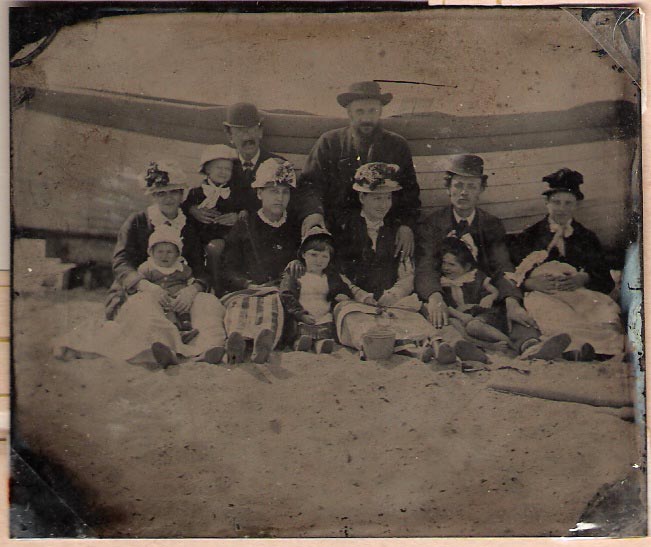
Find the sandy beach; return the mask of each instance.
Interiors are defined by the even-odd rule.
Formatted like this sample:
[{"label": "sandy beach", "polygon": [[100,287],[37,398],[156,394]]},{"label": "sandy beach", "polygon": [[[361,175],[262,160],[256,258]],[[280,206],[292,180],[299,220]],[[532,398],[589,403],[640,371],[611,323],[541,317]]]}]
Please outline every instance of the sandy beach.
[{"label": "sandy beach", "polygon": [[[459,366],[445,367],[395,355],[389,362],[361,362],[352,351],[340,346],[332,356],[277,351],[269,364],[228,366],[189,362],[161,371],[103,358],[58,362],[49,349],[52,338],[73,327],[101,320],[103,292],[77,289],[63,293],[17,296],[14,300],[15,446],[56,472],[44,477],[88,526],[90,535],[105,537],[341,537],[446,536],[568,536],[600,489],[625,480],[635,492],[643,478],[632,409],[553,401],[497,391],[490,386],[563,391],[606,401],[631,399],[632,381],[630,365],[619,363],[528,362],[494,355],[485,370],[464,374]],[[599,535],[642,533],[643,509],[632,500],[633,522],[603,523]]]}]

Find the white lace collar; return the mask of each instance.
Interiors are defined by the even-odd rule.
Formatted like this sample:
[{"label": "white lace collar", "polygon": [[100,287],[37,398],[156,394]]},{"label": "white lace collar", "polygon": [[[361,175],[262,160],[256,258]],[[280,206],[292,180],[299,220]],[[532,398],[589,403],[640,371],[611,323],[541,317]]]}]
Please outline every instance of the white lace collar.
[{"label": "white lace collar", "polygon": [[171,227],[178,231],[180,233],[186,222],[186,218],[180,207],[176,218],[170,219],[163,214],[158,206],[154,204],[148,207],[146,211],[147,216],[154,229],[164,225]]},{"label": "white lace collar", "polygon": [[277,221],[269,220],[264,213],[262,208],[258,210],[258,217],[266,224],[275,228],[278,228],[285,224],[287,217],[287,212],[285,211],[282,217]]}]

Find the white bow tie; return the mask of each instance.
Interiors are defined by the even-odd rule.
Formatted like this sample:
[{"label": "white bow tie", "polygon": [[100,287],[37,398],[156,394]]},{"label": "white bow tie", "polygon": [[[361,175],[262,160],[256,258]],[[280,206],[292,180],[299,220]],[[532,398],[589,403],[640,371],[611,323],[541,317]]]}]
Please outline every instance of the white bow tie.
[{"label": "white bow tie", "polygon": [[565,256],[566,251],[565,244],[565,238],[570,237],[573,233],[573,228],[571,223],[561,225],[550,220],[549,221],[550,230],[554,235],[546,250],[550,251],[555,246],[561,256]]},{"label": "white bow tie", "polygon": [[202,185],[202,189],[206,197],[202,203],[198,205],[198,208],[203,209],[211,209],[215,207],[219,199],[229,199],[231,191],[228,186],[216,186],[213,184],[204,182]]}]

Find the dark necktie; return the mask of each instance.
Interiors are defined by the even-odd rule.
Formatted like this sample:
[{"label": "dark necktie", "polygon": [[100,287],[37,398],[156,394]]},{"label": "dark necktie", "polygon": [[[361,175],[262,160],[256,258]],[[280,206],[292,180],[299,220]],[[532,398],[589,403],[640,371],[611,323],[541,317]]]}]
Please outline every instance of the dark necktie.
[{"label": "dark necktie", "polygon": [[457,224],[456,230],[458,237],[460,237],[469,232],[469,224],[467,220],[463,219],[461,219]]},{"label": "dark necktie", "polygon": [[254,178],[253,169],[253,163],[250,161],[246,161],[241,165],[243,165],[244,175],[244,179],[248,184],[252,183]]}]

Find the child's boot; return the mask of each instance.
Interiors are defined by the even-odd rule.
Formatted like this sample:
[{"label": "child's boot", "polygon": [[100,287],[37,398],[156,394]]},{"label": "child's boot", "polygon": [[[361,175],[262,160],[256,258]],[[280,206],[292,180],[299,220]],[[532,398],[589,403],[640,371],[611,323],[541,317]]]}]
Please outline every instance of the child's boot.
[{"label": "child's boot", "polygon": [[264,329],[255,337],[251,359],[254,363],[261,364],[267,361],[273,348],[274,336],[273,332],[269,329]]},{"label": "child's boot", "polygon": [[192,331],[191,314],[189,313],[183,313],[181,314],[177,314],[178,326],[180,331]]},{"label": "child's boot", "polygon": [[424,363],[428,363],[433,360],[435,356],[435,352],[433,347],[429,343],[422,346],[420,353],[420,360]]},{"label": "child's boot", "polygon": [[180,334],[182,342],[185,344],[189,344],[199,333],[200,332],[196,329],[192,328],[189,330],[180,330]]},{"label": "child's boot", "polygon": [[168,346],[160,342],[156,342],[151,345],[151,351],[155,360],[160,367],[164,369],[168,368],[170,366],[179,364],[179,362],[175,352]]},{"label": "child's boot", "polygon": [[301,335],[296,341],[294,345],[294,350],[297,351],[307,352],[311,349],[312,345],[312,338],[307,335]]},{"label": "child's boot", "polygon": [[463,361],[475,361],[487,364],[488,362],[488,358],[485,352],[473,344],[465,340],[458,340],[455,345],[455,354]]},{"label": "child's boot", "polygon": [[334,346],[334,339],[322,339],[324,340],[319,340],[315,342],[315,350],[317,354],[329,354],[333,352]]},{"label": "child's boot", "polygon": [[225,347],[227,358],[228,364],[241,363],[244,361],[244,355],[246,347],[246,341],[239,332],[235,331],[228,336]]},{"label": "child's boot", "polygon": [[439,364],[444,365],[448,365],[452,364],[456,362],[456,352],[448,343],[444,342],[440,342],[438,345],[438,350],[436,354],[436,358]]}]

